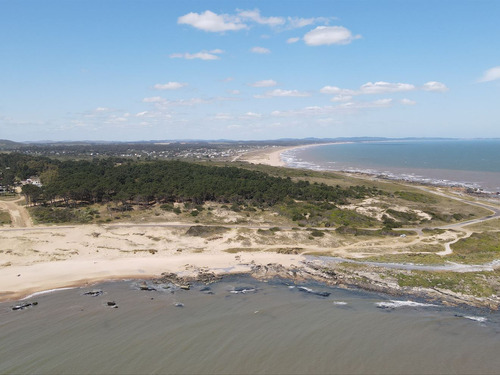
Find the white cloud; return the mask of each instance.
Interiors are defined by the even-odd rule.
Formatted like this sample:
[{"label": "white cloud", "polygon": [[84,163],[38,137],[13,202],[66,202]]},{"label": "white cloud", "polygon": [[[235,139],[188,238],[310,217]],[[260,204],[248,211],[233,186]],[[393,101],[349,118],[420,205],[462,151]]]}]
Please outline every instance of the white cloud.
[{"label": "white cloud", "polygon": [[256,95],[253,97],[258,98],[262,98],[281,97],[306,97],[310,96],[310,94],[306,92],[301,92],[297,90],[290,90],[274,89],[276,90],[269,91],[262,95]]},{"label": "white cloud", "polygon": [[163,98],[158,96],[154,96],[156,97],[148,97],[143,99],[142,101],[146,103],[162,103],[166,101],[167,100]]},{"label": "white cloud", "polygon": [[324,86],[324,87],[320,89],[320,93],[327,94],[339,95],[350,96],[355,95],[358,93],[354,90],[346,89],[344,89],[334,86]]},{"label": "white cloud", "polygon": [[393,102],[391,98],[379,99],[381,100],[371,101],[353,102],[351,101],[335,105],[319,106],[309,106],[301,109],[297,109],[282,111],[276,110],[271,112],[270,115],[274,117],[304,117],[308,118],[322,116],[329,116],[333,114],[354,114],[360,111],[365,110],[381,108],[387,108],[391,106]]},{"label": "white cloud", "polygon": [[258,118],[262,117],[262,115],[258,113],[252,112],[248,112],[244,114],[244,117],[249,118]]},{"label": "white cloud", "polygon": [[387,98],[386,99],[382,99],[376,100],[372,102],[371,101],[371,105],[378,107],[379,106],[387,106],[391,104],[393,100],[394,99]]},{"label": "white cloud", "polygon": [[213,119],[218,120],[232,120],[234,117],[231,115],[227,113],[217,113],[213,118]]},{"label": "white cloud", "polygon": [[288,17],[288,21],[287,26],[292,29],[299,28],[319,23],[328,23],[328,21],[332,18],[320,17],[305,18],[293,17]]},{"label": "white cloud", "polygon": [[95,112],[106,112],[110,111],[110,109],[106,107],[97,107],[95,110]]},{"label": "white cloud", "polygon": [[154,89],[161,90],[175,90],[179,89],[188,85],[187,83],[175,82],[167,82],[169,83],[161,84],[156,84],[154,85]]},{"label": "white cloud", "polygon": [[239,95],[240,93],[240,91],[238,90],[228,90],[227,92],[230,94],[235,95]]},{"label": "white cloud", "polygon": [[251,20],[259,24],[267,25],[273,27],[282,25],[285,23],[285,19],[282,17],[261,17],[259,9],[253,10],[245,10],[239,11],[238,15],[242,18]]},{"label": "white cloud", "polygon": [[263,54],[268,54],[272,52],[268,49],[263,47],[259,47],[257,46],[258,47],[253,47],[251,50],[252,53]]},{"label": "white cloud", "polygon": [[391,83],[380,81],[375,83],[369,82],[365,84],[360,87],[360,94],[378,94],[398,92],[411,91],[415,90],[415,86],[411,84],[401,83]]},{"label": "white cloud", "polygon": [[330,100],[333,102],[346,102],[352,100],[352,96],[350,95],[336,95]]},{"label": "white cloud", "polygon": [[183,99],[172,101],[166,99],[158,96],[153,97],[147,97],[142,100],[145,103],[153,103],[159,107],[176,106],[190,106],[207,103],[211,101],[206,99],[198,98]]},{"label": "white cloud", "polygon": [[362,37],[358,35],[353,36],[351,31],[341,26],[319,26],[305,34],[303,38],[306,44],[311,46],[330,45],[335,44],[339,45],[343,45],[351,43],[354,39],[358,39]]},{"label": "white cloud", "polygon": [[487,82],[491,81],[498,80],[500,79],[500,66],[495,66],[497,67],[494,67],[485,71],[482,77],[477,81],[480,82]]},{"label": "white cloud", "polygon": [[225,52],[219,49],[213,49],[215,50],[207,51],[203,51],[196,53],[193,54],[189,53],[174,53],[169,55],[170,58],[181,58],[191,60],[191,59],[212,60],[216,60],[220,59],[220,57],[216,55]]},{"label": "white cloud", "polygon": [[277,82],[271,79],[267,80],[265,80],[257,81],[253,83],[249,84],[249,86],[254,87],[272,87],[277,85]]},{"label": "white cloud", "polygon": [[240,19],[236,17],[225,14],[219,15],[208,10],[200,14],[192,12],[178,18],[178,24],[186,24],[201,30],[209,32],[216,32],[235,31],[248,28],[246,24],[242,23]]},{"label": "white cloud", "polygon": [[267,17],[262,16],[259,9],[247,10],[237,9],[235,14],[218,14],[209,10],[201,13],[191,12],[178,18],[178,24],[185,24],[207,32],[217,32],[222,33],[228,31],[236,31],[245,29],[249,29],[250,25],[255,24],[267,26],[274,28],[289,29],[296,29],[321,23],[326,25],[335,17],[311,17],[309,18],[273,16]]},{"label": "white cloud", "polygon": [[289,44],[295,43],[299,41],[301,39],[298,37],[292,37],[286,40],[288,41],[285,41]]},{"label": "white cloud", "polygon": [[289,27],[294,28],[300,28],[311,25],[315,23],[315,19],[313,18],[304,18],[292,17],[288,17]]},{"label": "white cloud", "polygon": [[419,90],[438,92],[443,92],[448,90],[445,84],[438,82],[428,82],[420,87],[407,83],[393,83],[381,81],[376,82],[368,82],[364,84],[357,90],[345,89],[334,86],[325,86],[319,90],[324,94],[328,94],[337,95],[331,101],[342,101],[341,98],[349,96],[366,95],[382,94],[402,92],[407,92]]},{"label": "white cloud", "polygon": [[440,82],[432,81],[426,83],[422,86],[422,90],[426,91],[435,92],[443,92],[448,91],[448,89],[446,85]]},{"label": "white cloud", "polygon": [[405,98],[404,98],[400,100],[400,103],[404,105],[415,105],[416,103],[416,101]]}]

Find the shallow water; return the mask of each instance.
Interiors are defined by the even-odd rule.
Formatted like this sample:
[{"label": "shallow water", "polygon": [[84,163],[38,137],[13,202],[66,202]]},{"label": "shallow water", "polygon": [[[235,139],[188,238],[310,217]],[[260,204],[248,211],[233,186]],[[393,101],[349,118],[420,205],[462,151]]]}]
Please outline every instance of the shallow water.
[{"label": "shallow water", "polygon": [[[309,284],[311,291],[331,292],[329,297],[321,297],[277,281],[262,283],[249,278],[229,278],[211,286],[211,295],[200,291],[201,285],[188,290],[139,292],[132,281],[101,284],[92,288],[67,290],[36,296],[29,300],[38,302],[37,306],[18,311],[11,311],[12,303],[0,303],[0,373],[225,373],[229,374],[252,373],[499,373],[500,314],[474,309],[463,310],[425,304],[423,300],[408,302],[403,298],[395,299],[382,295]],[[105,294],[96,297],[84,296],[82,292],[101,288]],[[232,293],[235,287],[245,287],[246,293]],[[107,306],[106,301],[115,301],[119,307],[114,309]]]},{"label": "shallow water", "polygon": [[479,188],[494,192],[500,191],[500,140],[431,140],[427,141],[402,141],[354,143],[327,145],[293,150],[283,153],[283,159],[289,166],[321,170],[351,171],[385,175],[390,178],[399,178],[423,182],[447,185],[460,185]]}]

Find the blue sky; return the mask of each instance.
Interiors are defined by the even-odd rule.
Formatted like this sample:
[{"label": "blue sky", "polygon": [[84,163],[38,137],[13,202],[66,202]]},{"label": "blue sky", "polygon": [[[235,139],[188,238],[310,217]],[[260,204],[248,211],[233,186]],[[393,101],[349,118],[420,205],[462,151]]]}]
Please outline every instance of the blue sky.
[{"label": "blue sky", "polygon": [[368,136],[404,137],[409,136],[442,137],[500,137],[500,1],[116,1],[26,1],[0,1],[0,138],[19,141],[34,140],[64,140],[255,139]]}]

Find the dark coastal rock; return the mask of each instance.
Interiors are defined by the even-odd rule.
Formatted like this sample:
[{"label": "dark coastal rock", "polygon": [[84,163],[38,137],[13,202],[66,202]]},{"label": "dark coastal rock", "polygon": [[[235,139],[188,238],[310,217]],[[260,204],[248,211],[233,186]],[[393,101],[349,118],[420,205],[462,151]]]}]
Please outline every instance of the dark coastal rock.
[{"label": "dark coastal rock", "polygon": [[184,304],[179,302],[178,302],[173,305],[176,307],[180,307],[180,308],[184,307]]},{"label": "dark coastal rock", "polygon": [[330,296],[331,293],[327,292],[316,291],[306,287],[300,286],[296,288],[303,292],[304,292],[322,297],[326,297]]},{"label": "dark coastal rock", "polygon": [[13,305],[12,310],[16,311],[19,310],[23,310],[29,307],[35,306],[38,305],[38,302],[25,302],[27,303],[22,303],[14,306]]},{"label": "dark coastal rock", "polygon": [[145,291],[155,291],[157,290],[153,287],[148,285],[147,283],[143,282],[138,285],[138,286],[140,290]]},{"label": "dark coastal rock", "polygon": [[118,308],[118,307],[115,301],[108,301],[107,303],[107,307],[108,306],[112,308]]},{"label": "dark coastal rock", "polygon": [[212,272],[208,272],[200,271],[197,276],[193,277],[181,277],[174,273],[162,273],[160,278],[154,280],[154,284],[159,284],[168,285],[172,288],[176,288],[184,290],[190,290],[192,285],[190,284],[193,282],[198,282],[208,284],[221,280],[223,277],[219,276]]},{"label": "dark coastal rock", "polygon": [[213,283],[222,279],[222,277],[217,275],[213,272],[199,272],[196,278],[196,281],[207,284]]},{"label": "dark coastal rock", "polygon": [[230,293],[236,294],[240,294],[253,293],[257,292],[257,288],[256,288],[252,286],[245,286],[243,287],[236,287],[232,289],[234,290],[230,290]]},{"label": "dark coastal rock", "polygon": [[84,293],[83,294],[83,295],[95,297],[99,296],[103,294],[103,291],[101,290],[90,290],[92,291],[88,291]]}]

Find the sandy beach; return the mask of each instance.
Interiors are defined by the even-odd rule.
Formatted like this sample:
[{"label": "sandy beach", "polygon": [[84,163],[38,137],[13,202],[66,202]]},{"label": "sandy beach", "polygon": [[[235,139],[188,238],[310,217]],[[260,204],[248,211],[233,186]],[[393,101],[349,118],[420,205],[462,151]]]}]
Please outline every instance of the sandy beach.
[{"label": "sandy beach", "polygon": [[307,148],[327,145],[332,144],[339,144],[338,143],[331,143],[309,144],[296,146],[286,147],[272,147],[266,148],[262,150],[251,152],[240,157],[239,160],[247,162],[253,164],[263,164],[278,167],[283,167],[287,165],[282,161],[281,154],[285,152],[297,149],[302,149]]},{"label": "sandy beach", "polygon": [[122,226],[108,226],[90,225],[53,227],[47,226],[24,228],[0,229],[0,235],[2,264],[0,264],[0,300],[14,300],[35,292],[64,287],[88,285],[99,281],[135,278],[145,279],[159,276],[163,272],[174,272],[186,276],[196,275],[199,271],[209,271],[218,274],[224,274],[248,272],[252,266],[279,263],[286,267],[299,264],[303,258],[299,255],[290,255],[265,252],[248,252],[235,254],[229,250],[241,245],[233,240],[235,233],[229,231],[224,234],[205,237],[186,236],[187,224],[171,223],[172,227],[149,225],[145,226],[130,224]]}]

